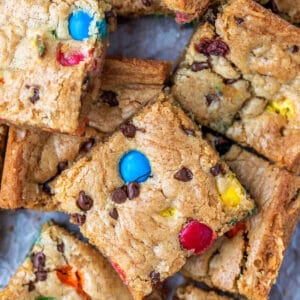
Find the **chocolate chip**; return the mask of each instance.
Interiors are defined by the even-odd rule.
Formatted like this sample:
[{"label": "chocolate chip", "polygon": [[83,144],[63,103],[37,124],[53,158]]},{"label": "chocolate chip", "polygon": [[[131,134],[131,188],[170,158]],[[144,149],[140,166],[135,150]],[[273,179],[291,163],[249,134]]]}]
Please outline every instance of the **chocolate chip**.
[{"label": "chocolate chip", "polygon": [[214,145],[217,152],[221,155],[223,155],[228,152],[232,145],[232,142],[220,136],[221,137],[215,137],[213,140]]},{"label": "chocolate chip", "polygon": [[127,189],[128,198],[131,200],[139,196],[140,192],[140,185],[136,182],[132,182],[128,184]]},{"label": "chocolate chip", "polygon": [[52,196],[55,194],[51,191],[50,185],[49,187],[49,183],[48,181],[42,184],[42,191],[46,193],[47,195]]},{"label": "chocolate chip", "polygon": [[216,176],[220,174],[225,174],[226,172],[223,167],[222,164],[217,163],[216,165],[211,168],[210,169],[210,173],[214,176]]},{"label": "chocolate chip", "polygon": [[33,259],[33,264],[34,268],[40,271],[41,269],[42,271],[45,265],[46,257],[44,253],[40,252],[36,253],[35,252]]},{"label": "chocolate chip", "polygon": [[208,106],[209,106],[214,102],[216,102],[220,100],[218,95],[213,93],[206,95],[206,101]]},{"label": "chocolate chip", "polygon": [[117,220],[119,216],[118,213],[117,209],[116,208],[112,209],[109,213],[110,217],[116,220]]},{"label": "chocolate chip", "polygon": [[57,167],[57,173],[59,174],[66,169],[67,169],[68,165],[68,161],[63,161],[59,163]]},{"label": "chocolate chip", "polygon": [[80,191],[78,198],[76,203],[79,208],[83,211],[88,211],[92,208],[93,204],[93,201],[89,196],[88,197],[84,191]]},{"label": "chocolate chip", "polygon": [[91,150],[95,143],[95,139],[93,138],[91,138],[80,147],[80,151],[87,152],[89,152]]},{"label": "chocolate chip", "polygon": [[71,217],[73,221],[74,224],[81,226],[86,222],[86,216],[84,215],[76,214],[72,214]]},{"label": "chocolate chip", "polygon": [[28,291],[30,292],[34,290],[35,290],[35,286],[33,281],[30,281],[28,285]]},{"label": "chocolate chip", "polygon": [[32,95],[29,99],[32,104],[35,104],[40,98],[39,92],[40,92],[38,87],[33,87],[33,97]]},{"label": "chocolate chip", "polygon": [[143,5],[147,7],[150,7],[152,5],[152,1],[150,0],[142,0]]},{"label": "chocolate chip", "polygon": [[223,83],[229,85],[234,83],[238,81],[239,79],[240,78],[234,79],[228,79],[224,78],[223,81]]},{"label": "chocolate chip", "polygon": [[239,17],[238,17],[236,18],[235,18],[237,26],[238,25],[239,25],[243,23],[244,21],[244,19]]},{"label": "chocolate chip", "polygon": [[185,167],[182,167],[174,176],[174,178],[180,181],[187,182],[192,180],[193,179],[193,175],[192,171]]},{"label": "chocolate chip", "polygon": [[192,66],[191,64],[191,69],[193,72],[197,72],[205,69],[210,69],[210,66],[209,62],[193,62]]},{"label": "chocolate chip", "polygon": [[161,286],[160,273],[155,271],[151,271],[153,272],[150,272],[151,284],[152,282],[153,287],[157,288]]},{"label": "chocolate chip", "polygon": [[36,280],[37,281],[45,281],[47,278],[47,271],[37,271],[39,272],[35,272]]},{"label": "chocolate chip", "polygon": [[211,55],[218,56],[226,56],[229,52],[229,48],[227,44],[219,38],[210,39],[208,38],[202,38],[199,43],[195,47],[197,51],[207,56]]},{"label": "chocolate chip", "polygon": [[103,91],[103,92],[100,98],[102,101],[104,103],[110,106],[111,107],[115,107],[119,105],[119,102],[117,98],[117,94],[115,92],[111,91]]},{"label": "chocolate chip", "polygon": [[290,47],[291,54],[292,52],[293,54],[298,52],[299,51],[299,47],[296,45],[294,45]]},{"label": "chocolate chip", "polygon": [[181,128],[185,133],[186,135],[191,136],[196,136],[195,133],[196,132],[192,129],[187,128],[183,126],[181,126]]},{"label": "chocolate chip", "polygon": [[121,187],[120,187],[114,190],[111,195],[112,201],[119,204],[124,203],[127,199],[127,187],[125,186]]},{"label": "chocolate chip", "polygon": [[124,136],[130,138],[134,138],[137,130],[137,128],[132,124],[127,123],[122,125],[121,126],[120,128]]},{"label": "chocolate chip", "polygon": [[64,243],[63,242],[59,244],[57,244],[57,251],[63,253],[64,253]]}]

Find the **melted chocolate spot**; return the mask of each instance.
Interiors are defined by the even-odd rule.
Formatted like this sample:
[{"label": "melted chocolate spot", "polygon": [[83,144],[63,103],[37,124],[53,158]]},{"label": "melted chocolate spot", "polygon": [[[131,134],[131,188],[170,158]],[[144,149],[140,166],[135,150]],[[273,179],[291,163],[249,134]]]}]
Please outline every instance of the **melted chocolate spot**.
[{"label": "melted chocolate spot", "polygon": [[119,105],[119,102],[117,98],[118,95],[115,92],[111,91],[103,91],[102,95],[100,97],[101,101],[111,107],[115,107]]},{"label": "melted chocolate spot", "polygon": [[84,191],[80,191],[78,198],[76,203],[79,208],[83,211],[85,212],[89,211],[92,207],[93,205],[93,201],[89,196],[88,197]]},{"label": "melted chocolate spot", "polygon": [[128,184],[127,189],[128,198],[131,200],[139,196],[140,192],[140,185],[136,182],[132,182]]},{"label": "melted chocolate spot", "polygon": [[119,216],[118,212],[116,208],[112,209],[109,213],[110,217],[116,220],[117,220]]},{"label": "melted chocolate spot", "polygon": [[112,201],[118,204],[124,203],[127,199],[127,187],[125,186],[121,187],[120,187],[114,190],[111,195]]},{"label": "melted chocolate spot", "polygon": [[182,167],[174,176],[175,179],[183,182],[187,182],[192,180],[193,178],[193,174],[191,170],[185,167]]}]

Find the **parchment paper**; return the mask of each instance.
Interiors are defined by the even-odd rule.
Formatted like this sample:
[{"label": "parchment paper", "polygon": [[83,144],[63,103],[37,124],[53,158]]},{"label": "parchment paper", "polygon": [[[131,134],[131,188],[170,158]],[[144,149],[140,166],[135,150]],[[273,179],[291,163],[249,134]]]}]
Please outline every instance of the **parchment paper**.
[{"label": "parchment paper", "polygon": [[[192,32],[192,28],[182,27],[176,24],[172,19],[165,17],[148,17],[134,20],[120,19],[119,26],[117,33],[110,34],[111,45],[109,50],[109,54],[152,59],[169,60],[175,63],[187,42]],[[76,226],[68,224],[68,217],[60,213],[42,213],[24,210],[16,211],[0,211],[0,289],[6,286],[9,279],[24,259],[31,246],[38,234],[39,227],[45,222],[52,219],[58,223],[63,224],[73,231],[78,232]],[[296,231],[283,263],[278,280],[271,293],[270,299],[275,300],[283,299],[286,300],[300,300],[300,225],[299,223]]]}]

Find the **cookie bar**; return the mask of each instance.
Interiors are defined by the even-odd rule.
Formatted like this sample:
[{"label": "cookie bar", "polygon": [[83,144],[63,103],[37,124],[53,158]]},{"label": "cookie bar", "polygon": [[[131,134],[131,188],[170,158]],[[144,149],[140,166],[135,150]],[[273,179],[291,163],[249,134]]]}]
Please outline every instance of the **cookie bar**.
[{"label": "cookie bar", "polygon": [[[244,296],[248,299],[266,299],[277,277],[283,258],[285,250],[289,243],[293,231],[299,219],[300,211],[300,178],[271,164],[263,159],[237,146],[233,145],[223,157],[245,187],[249,191],[258,206],[258,213],[246,222],[238,222],[235,227],[213,245],[210,251],[198,257],[194,257],[189,260],[182,270],[183,274],[195,280],[202,281],[214,288]],[[226,143],[222,137],[212,139],[220,149],[226,149]]]},{"label": "cookie bar", "polygon": [[168,97],[162,94],[158,102],[143,109],[130,123],[131,130],[120,130],[110,137],[108,141],[93,148],[91,156],[82,158],[71,167],[60,174],[50,185],[56,209],[70,214],[73,222],[81,226],[81,232],[109,258],[137,300],[151,292],[153,287],[180,269],[190,255],[203,252],[210,246],[217,236],[223,235],[231,226],[232,220],[245,218],[255,206],[235,177],[224,163],[220,161],[218,155],[202,137],[199,130],[180,108],[173,105],[168,101]]},{"label": "cookie bar", "polygon": [[272,1],[266,0],[259,0],[258,2],[263,3],[261,4],[266,4],[271,7],[271,8],[274,13],[278,13],[284,18],[290,22],[296,24],[300,25],[300,3],[299,1],[289,0],[270,0]]},{"label": "cookie bar", "polygon": [[137,16],[155,14],[159,13],[163,14],[176,13],[176,21],[179,23],[188,23],[200,15],[205,11],[209,4],[211,0],[124,0],[112,0],[111,2],[116,11],[118,15],[128,16],[129,15]]},{"label": "cookie bar", "polygon": [[213,291],[207,291],[197,287],[193,285],[189,285],[185,286],[182,286],[178,288],[174,297],[172,298],[175,300],[226,300],[233,299],[233,298],[225,296],[220,295],[216,293]]},{"label": "cookie bar", "polygon": [[251,0],[238,0],[225,7],[223,13],[218,14],[215,24],[208,22],[202,25],[196,30],[174,77],[173,93],[186,109],[192,112],[199,122],[229,137],[243,145],[251,147],[272,161],[296,173],[300,172],[300,108],[299,104],[300,90],[299,86],[300,72],[300,29],[289,24]]},{"label": "cookie bar", "polygon": [[81,137],[63,135],[37,131],[18,129],[14,127],[10,127],[2,184],[0,203],[0,208],[17,208],[21,207],[42,210],[54,210],[48,183],[52,179],[65,168],[71,165],[77,157],[89,151],[96,141],[102,141],[105,135],[113,131],[123,122],[130,117],[144,105],[156,98],[163,88],[163,84],[169,73],[172,65],[165,62],[136,59],[120,58],[107,58],[104,66],[102,88],[98,101],[89,98],[83,105],[82,109],[84,114],[88,116],[87,126],[85,135]]},{"label": "cookie bar", "polygon": [[25,0],[21,2],[16,0],[3,0],[0,4],[0,65],[0,118],[3,122],[7,122],[20,126],[39,128],[43,130],[75,134],[80,122],[79,115],[82,100],[87,92],[87,85],[90,93],[97,96],[100,86],[100,74],[106,46],[107,25],[104,14],[112,7],[104,1],[87,0],[78,2],[74,0],[53,2],[48,0],[42,1]]},{"label": "cookie bar", "polygon": [[132,298],[129,292],[109,263],[98,251],[91,246],[81,241],[64,229],[56,225],[50,223],[43,226],[39,237],[32,249],[20,268],[16,272],[10,281],[8,287],[0,292],[0,298],[3,300],[13,300],[11,299],[26,300],[65,299],[83,300],[94,299],[117,299],[128,300]]}]

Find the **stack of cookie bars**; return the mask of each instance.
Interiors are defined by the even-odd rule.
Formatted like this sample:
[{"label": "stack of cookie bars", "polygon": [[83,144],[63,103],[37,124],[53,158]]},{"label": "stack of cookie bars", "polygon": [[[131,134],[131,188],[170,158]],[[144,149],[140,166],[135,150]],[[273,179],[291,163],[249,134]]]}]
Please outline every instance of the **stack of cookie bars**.
[{"label": "stack of cookie bars", "polygon": [[[199,0],[105,0],[59,1],[37,0],[2,0],[0,4],[0,120],[1,172],[0,209],[27,209],[64,212],[70,216],[70,222],[77,225],[90,244],[85,243],[53,222],[45,224],[30,252],[5,289],[0,292],[0,299],[10,300],[83,299],[167,299],[166,280],[180,272],[186,281],[172,295],[173,299],[248,299],[254,300],[267,299],[278,274],[287,247],[300,215],[300,59],[300,2],[287,0],[262,1],[242,0],[221,1]],[[170,62],[105,56],[110,31],[116,30],[116,16],[138,16],[157,13],[175,15],[177,23],[188,23],[196,19],[195,31],[173,73]]]}]

